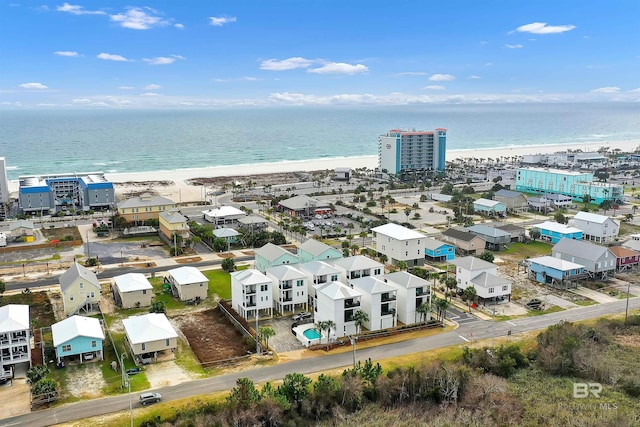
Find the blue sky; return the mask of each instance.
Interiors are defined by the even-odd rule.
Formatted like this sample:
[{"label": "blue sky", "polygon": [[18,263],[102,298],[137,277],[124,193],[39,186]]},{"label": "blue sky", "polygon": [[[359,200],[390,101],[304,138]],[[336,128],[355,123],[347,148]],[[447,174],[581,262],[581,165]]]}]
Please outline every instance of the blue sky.
[{"label": "blue sky", "polygon": [[236,105],[288,105],[385,104],[480,102],[640,101],[640,0],[437,1],[421,0],[249,0],[122,2],[115,0],[21,2],[11,0],[0,5],[0,107],[37,108],[49,107],[92,108],[214,107]]}]

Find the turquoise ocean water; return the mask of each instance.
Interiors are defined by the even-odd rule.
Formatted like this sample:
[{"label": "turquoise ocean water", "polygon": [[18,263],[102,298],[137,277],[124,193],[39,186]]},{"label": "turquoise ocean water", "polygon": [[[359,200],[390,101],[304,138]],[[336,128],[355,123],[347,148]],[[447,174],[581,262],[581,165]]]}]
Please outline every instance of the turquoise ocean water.
[{"label": "turquoise ocean water", "polygon": [[[112,173],[170,170],[188,168],[280,162],[285,161],[377,155],[377,135],[394,128],[431,129],[442,126],[448,129],[448,149],[469,150],[486,148],[600,142],[604,145],[611,141],[640,140],[640,103],[609,103],[605,104],[514,104],[446,105],[255,108],[205,110],[0,110],[0,156],[6,157],[9,180],[27,174],[100,171]],[[239,168],[239,173],[251,173],[249,168]]]}]

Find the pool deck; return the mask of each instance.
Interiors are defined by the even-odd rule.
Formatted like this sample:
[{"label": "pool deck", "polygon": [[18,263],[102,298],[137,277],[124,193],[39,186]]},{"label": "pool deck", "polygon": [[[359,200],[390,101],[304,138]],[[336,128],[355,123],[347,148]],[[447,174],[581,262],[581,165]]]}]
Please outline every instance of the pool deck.
[{"label": "pool deck", "polygon": [[292,331],[296,333],[296,337],[305,347],[309,347],[311,345],[316,344],[320,342],[321,337],[310,339],[304,335],[304,332],[308,330],[313,329],[317,330],[315,324],[311,323],[307,324],[303,324],[296,327]]}]

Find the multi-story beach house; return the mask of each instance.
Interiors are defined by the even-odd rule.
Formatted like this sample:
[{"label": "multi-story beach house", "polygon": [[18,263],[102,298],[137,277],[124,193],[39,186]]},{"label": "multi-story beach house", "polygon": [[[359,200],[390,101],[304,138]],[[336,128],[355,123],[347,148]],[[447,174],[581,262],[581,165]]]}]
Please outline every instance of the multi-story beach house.
[{"label": "multi-story beach house", "polygon": [[379,166],[381,171],[391,174],[401,174],[405,172],[436,171],[444,171],[446,158],[446,129],[441,128],[430,131],[403,130],[395,129],[383,134],[378,137]]},{"label": "multi-story beach house", "polygon": [[424,246],[425,258],[431,261],[438,262],[451,260],[455,258],[455,246],[449,243],[440,241],[436,239],[427,237],[425,239]]},{"label": "multi-story beach house", "polygon": [[580,211],[573,217],[572,222],[573,226],[583,231],[584,233],[584,240],[592,241],[598,243],[609,243],[615,241],[618,236],[620,228],[619,223],[610,217],[593,213]]},{"label": "multi-story beach house", "polygon": [[240,219],[246,216],[246,212],[232,206],[221,206],[217,207],[214,207],[208,210],[202,212],[205,220],[215,225],[215,227],[237,227]]},{"label": "multi-story beach house", "polygon": [[474,201],[473,204],[474,212],[478,214],[493,216],[499,216],[504,217],[507,213],[507,205],[500,201],[496,200],[492,200],[481,198]]},{"label": "multi-story beach house", "polygon": [[82,312],[89,313],[94,311],[98,306],[101,299],[101,287],[96,275],[85,267],[74,261],[67,271],[60,275],[58,279],[62,295],[64,309],[64,313],[69,316]]},{"label": "multi-story beach house", "polygon": [[442,240],[452,244],[456,247],[457,250],[464,254],[474,255],[482,253],[485,249],[486,241],[482,238],[472,233],[465,229],[461,230],[453,228],[449,228],[442,233]]},{"label": "multi-story beach house", "polygon": [[187,218],[176,210],[171,210],[169,211],[160,212],[159,217],[159,230],[160,236],[164,241],[172,246],[175,244],[178,246],[186,246],[186,241],[189,237],[189,227]]},{"label": "multi-story beach house", "polygon": [[358,290],[362,295],[360,299],[361,303],[361,309],[368,314],[368,321],[364,322],[363,326],[372,331],[394,327],[396,324],[397,304],[396,288],[385,282],[382,278],[370,276],[352,280],[350,283],[352,288]]},{"label": "multi-story beach house", "polygon": [[273,313],[273,298],[272,293],[273,281],[263,273],[255,269],[248,269],[231,273],[232,307],[239,315],[246,319],[262,315],[272,317]]},{"label": "multi-story beach house", "polygon": [[640,252],[621,246],[610,246],[609,249],[616,257],[616,266],[618,271],[630,270],[639,266],[640,264]]},{"label": "multi-story beach house", "polygon": [[307,310],[308,306],[308,277],[306,273],[295,267],[290,265],[279,265],[267,269],[266,276],[273,282],[272,289],[273,303],[276,311],[280,314],[294,312],[299,309]]},{"label": "multi-story beach house", "polygon": [[342,275],[346,280],[347,282],[352,279],[370,276],[380,276],[384,274],[384,265],[370,258],[360,255],[333,260],[333,266],[342,270]]},{"label": "multi-story beach house", "polygon": [[326,244],[315,239],[312,238],[307,240],[298,247],[297,255],[301,263],[312,261],[330,260],[342,258],[343,254],[340,250]]},{"label": "multi-story beach house", "polygon": [[170,211],[176,208],[176,203],[168,198],[148,193],[145,193],[139,196],[132,197],[122,202],[118,203],[117,208],[118,214],[128,222],[133,223],[142,223],[149,219],[159,219],[160,212]]},{"label": "multi-story beach house", "polygon": [[123,325],[127,341],[132,354],[143,363],[149,363],[154,360],[157,361],[159,356],[164,355],[174,355],[177,349],[178,334],[167,318],[164,313],[149,313],[143,315],[133,316],[122,320]]},{"label": "multi-story beach house", "polygon": [[314,321],[317,323],[321,321],[332,321],[336,324],[333,329],[336,338],[354,334],[357,332],[355,322],[353,316],[356,311],[361,310],[361,301],[362,295],[359,291],[339,282],[331,282],[318,286],[314,302]]},{"label": "multi-story beach house", "polygon": [[579,240],[583,240],[583,231],[577,228],[551,221],[546,221],[542,223],[533,225],[531,230],[537,229],[540,231],[541,239],[555,244],[564,238]]},{"label": "multi-story beach house", "polygon": [[507,206],[507,211],[515,212],[526,211],[528,207],[528,201],[526,196],[521,192],[504,189],[501,189],[494,193],[494,200],[503,203]]},{"label": "multi-story beach house", "polygon": [[267,243],[267,244],[255,250],[255,268],[262,272],[266,272],[267,269],[277,265],[298,264],[299,260],[297,256],[285,249],[271,243]]},{"label": "multi-story beach house", "polygon": [[388,223],[371,229],[373,236],[373,245],[377,252],[385,255],[390,263],[394,265],[403,260],[408,267],[421,266],[424,264],[425,254],[425,243],[426,237],[424,234],[400,225],[392,223]]},{"label": "multi-story beach house", "polygon": [[454,259],[451,263],[456,266],[456,272],[457,288],[463,290],[471,286],[475,287],[477,296],[483,303],[488,301],[495,302],[501,301],[507,298],[510,300],[511,290],[511,282],[508,280],[497,275],[497,267],[496,265],[472,256]]},{"label": "multi-story beach house", "polygon": [[588,242],[569,239],[562,239],[552,247],[552,255],[557,258],[567,261],[573,262],[584,266],[586,272],[588,272],[591,278],[603,279],[614,273],[616,269],[616,257],[608,248]]},{"label": "multi-story beach house", "polygon": [[312,261],[303,263],[297,265],[298,268],[308,276],[307,285],[308,283],[307,291],[310,304],[313,304],[317,287],[326,283],[337,281],[344,281],[345,279],[343,270],[323,261]]},{"label": "multi-story beach house", "polygon": [[74,210],[79,211],[84,211],[106,209],[111,209],[115,203],[115,192],[113,183],[106,180],[103,172],[91,172],[87,173],[19,176],[19,206],[23,214],[43,214]]},{"label": "multi-story beach house", "polygon": [[4,306],[0,307],[0,378],[11,378],[16,364],[26,364],[27,368],[31,366],[30,324],[29,305],[8,304]]},{"label": "multi-story beach house", "polygon": [[405,271],[390,273],[383,276],[383,280],[389,285],[395,288],[397,297],[396,303],[397,315],[397,320],[405,325],[416,323],[422,320],[431,320],[431,312],[426,313],[425,318],[421,320],[421,315],[417,310],[423,303],[431,308],[431,284],[426,280],[418,277]]},{"label": "multi-story beach house", "polygon": [[511,233],[507,232],[495,227],[491,227],[484,224],[477,224],[467,228],[468,232],[477,236],[486,242],[486,249],[499,250],[503,248],[511,242]]},{"label": "multi-story beach house", "polygon": [[598,204],[605,200],[617,201],[622,202],[624,193],[624,186],[617,184],[598,182],[593,181],[594,177],[592,173],[584,172],[552,169],[532,168],[518,168],[516,172],[516,191],[563,194],[577,200],[582,200],[582,196],[589,195],[592,201]]}]

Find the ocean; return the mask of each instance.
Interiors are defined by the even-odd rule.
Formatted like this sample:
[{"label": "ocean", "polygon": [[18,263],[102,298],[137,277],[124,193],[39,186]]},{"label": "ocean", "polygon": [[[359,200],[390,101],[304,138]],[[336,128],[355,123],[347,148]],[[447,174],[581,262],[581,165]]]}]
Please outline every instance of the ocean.
[{"label": "ocean", "polygon": [[299,107],[243,108],[188,110],[0,110],[0,157],[6,157],[8,179],[17,179],[19,175],[101,171],[109,173],[174,170],[178,169],[348,157],[377,155],[377,136],[394,128],[429,130],[438,127],[447,128],[447,149],[452,150],[470,150],[486,148],[570,144],[632,140],[640,140],[640,103],[617,103],[595,104],[576,103],[572,104],[509,104]]}]

